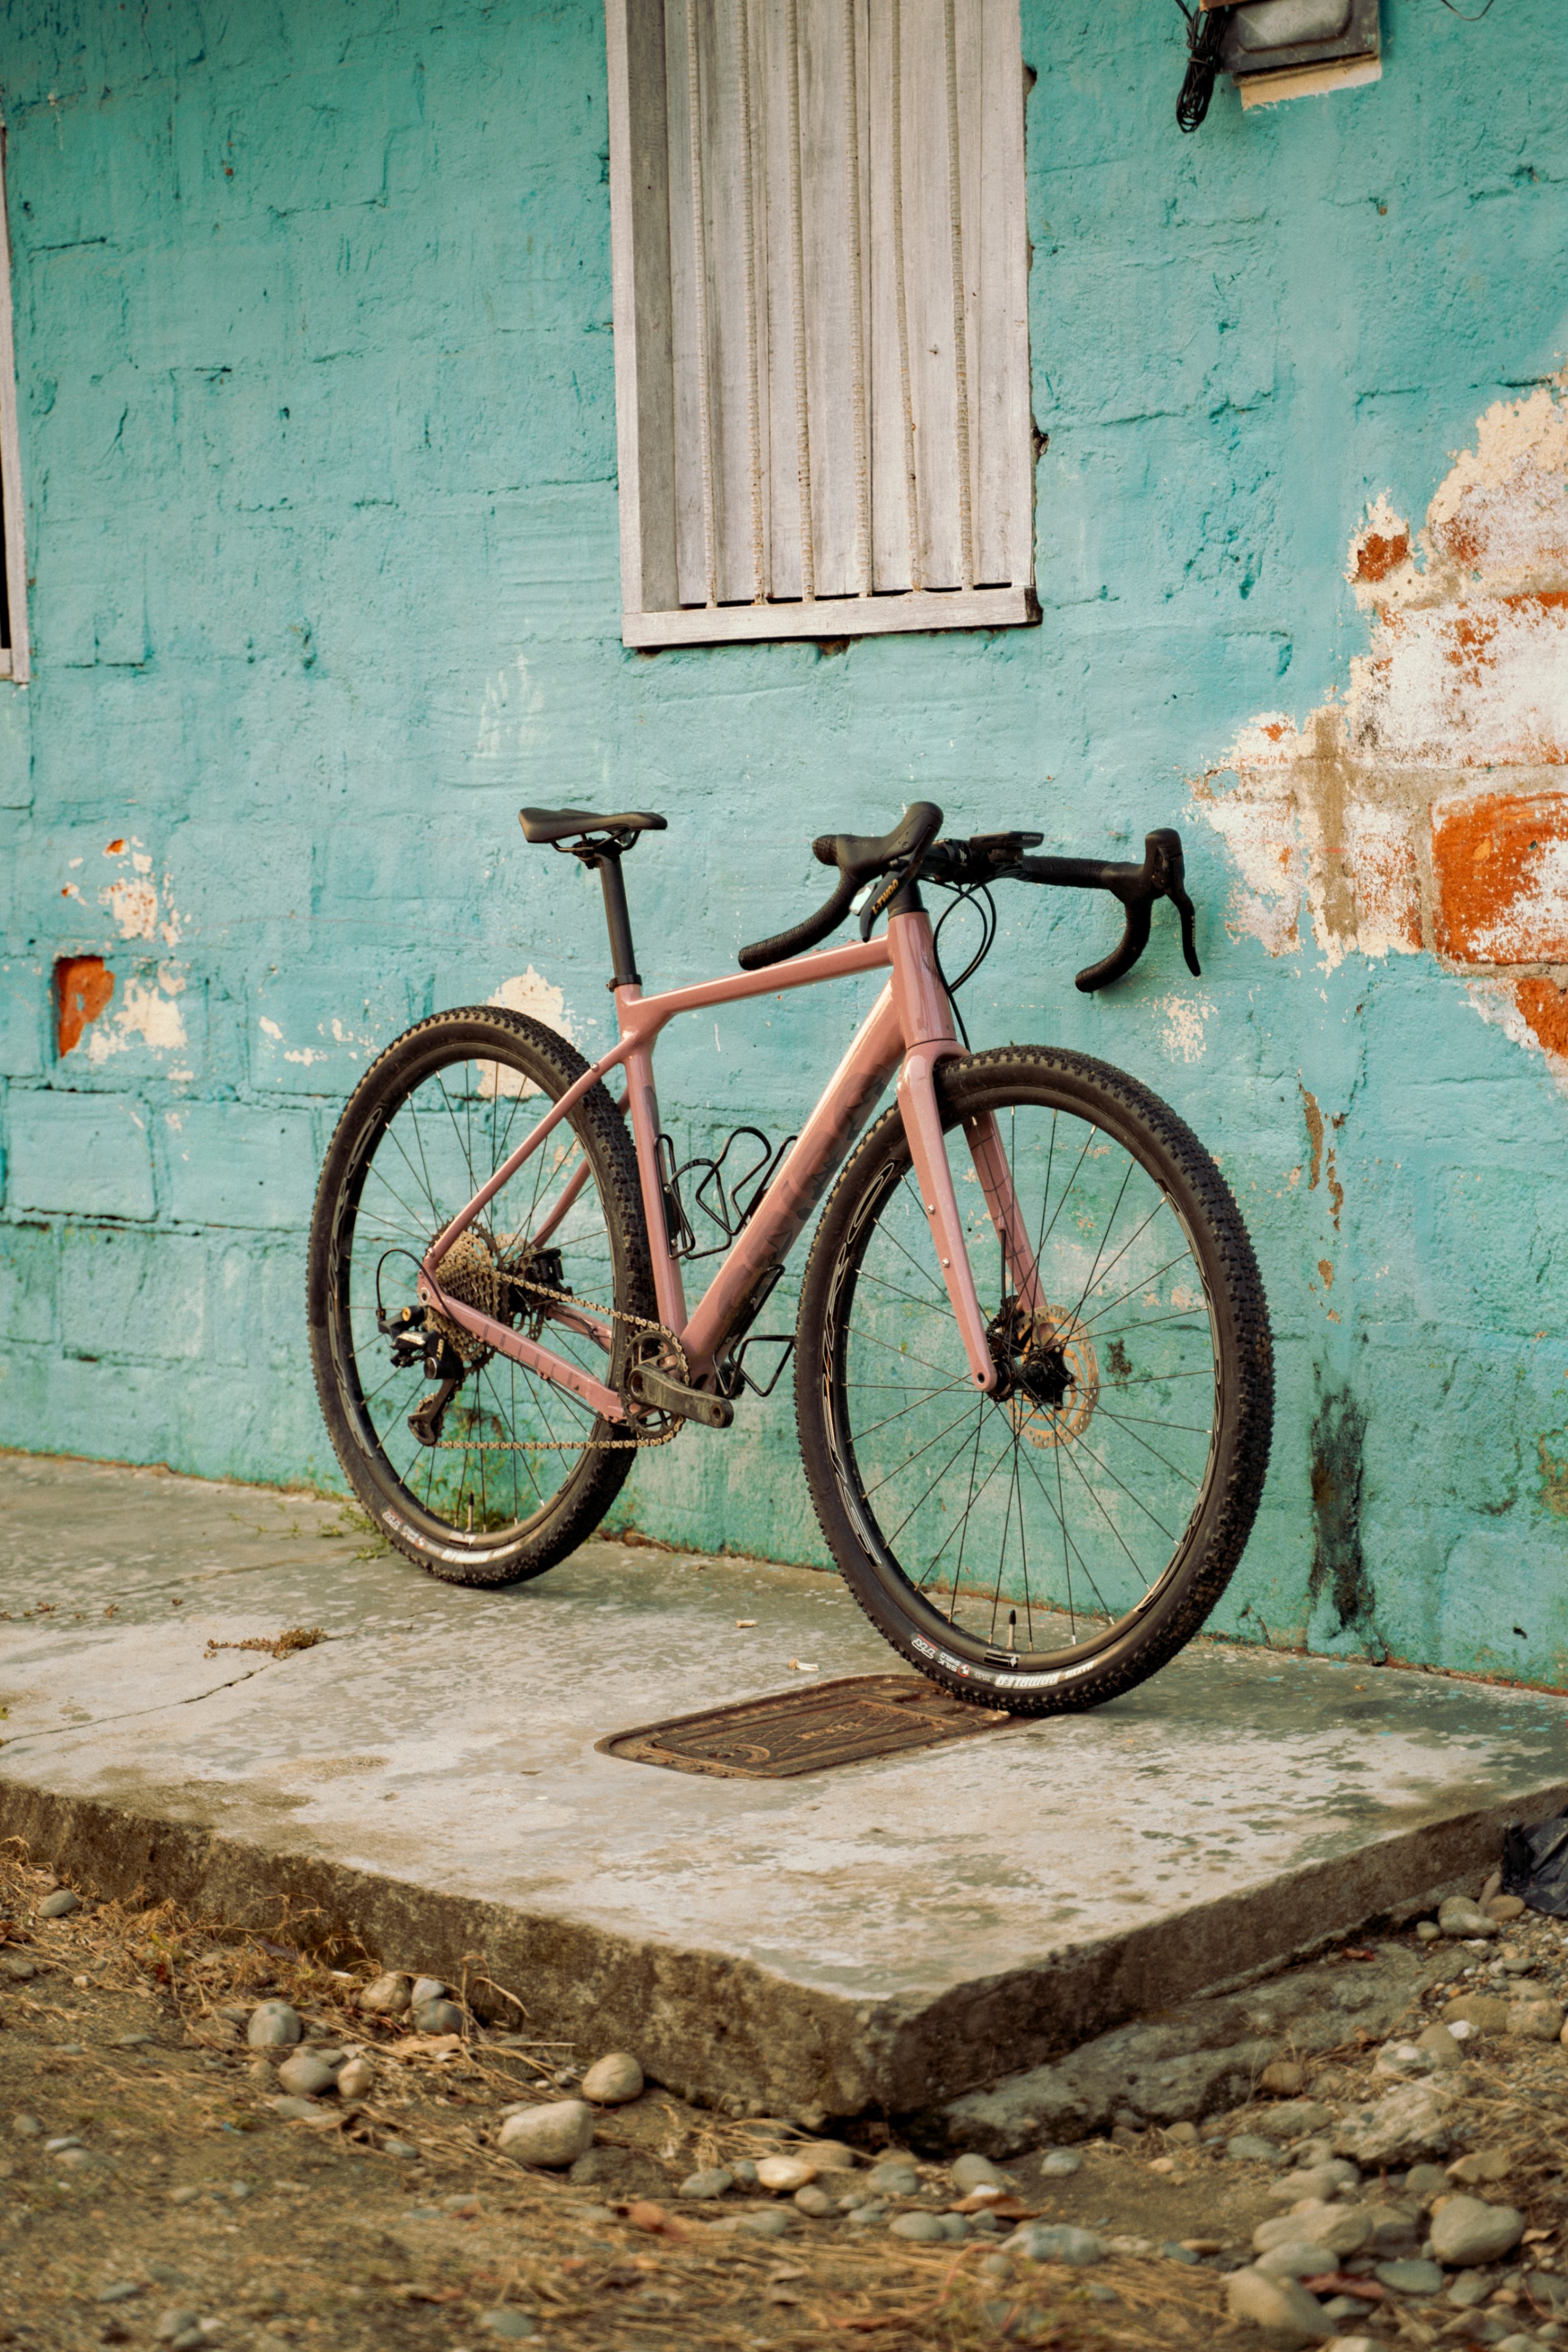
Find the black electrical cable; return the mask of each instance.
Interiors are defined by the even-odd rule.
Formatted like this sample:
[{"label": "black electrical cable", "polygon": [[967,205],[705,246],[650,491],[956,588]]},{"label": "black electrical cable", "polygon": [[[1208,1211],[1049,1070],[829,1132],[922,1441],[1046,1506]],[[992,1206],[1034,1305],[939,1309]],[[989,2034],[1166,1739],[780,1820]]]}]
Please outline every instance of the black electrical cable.
[{"label": "black electrical cable", "polygon": [[[966,1027],[955,994],[976,971],[988,955],[996,935],[997,920],[995,908],[988,887],[980,885],[954,890],[950,903],[935,925],[932,939],[933,959],[966,1051],[971,1049]],[[941,961],[940,942],[942,928],[961,904],[976,904],[981,914],[982,932],[981,945],[956,978],[950,982]]]},{"label": "black electrical cable", "polygon": [[1221,6],[1203,11],[1195,0],[1191,7],[1183,0],[1174,0],[1187,26],[1188,66],[1176,105],[1176,121],[1183,133],[1195,132],[1206,117],[1219,66],[1219,52],[1228,9]]},{"label": "black electrical cable", "polygon": [[1481,21],[1489,13],[1495,0],[1485,0],[1485,4],[1476,14],[1469,14],[1458,8],[1455,4],[1455,0],[1442,0],[1442,4],[1461,21],[1474,23]]}]

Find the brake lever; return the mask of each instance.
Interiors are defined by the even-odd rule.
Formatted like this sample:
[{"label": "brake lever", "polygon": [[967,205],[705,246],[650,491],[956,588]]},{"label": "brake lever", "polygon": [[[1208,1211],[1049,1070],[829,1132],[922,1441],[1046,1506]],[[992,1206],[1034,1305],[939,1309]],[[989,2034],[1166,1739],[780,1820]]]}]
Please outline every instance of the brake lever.
[{"label": "brake lever", "polygon": [[1170,889],[1166,894],[1179,913],[1184,958],[1190,973],[1194,977],[1201,977],[1202,968],[1195,950],[1194,936],[1194,908],[1184,887],[1178,886]]},{"label": "brake lever", "polygon": [[1184,857],[1179,833],[1163,829],[1146,837],[1147,862],[1154,893],[1168,898],[1179,914],[1184,962],[1194,977],[1201,977],[1201,967],[1195,950],[1194,909],[1184,887]]}]

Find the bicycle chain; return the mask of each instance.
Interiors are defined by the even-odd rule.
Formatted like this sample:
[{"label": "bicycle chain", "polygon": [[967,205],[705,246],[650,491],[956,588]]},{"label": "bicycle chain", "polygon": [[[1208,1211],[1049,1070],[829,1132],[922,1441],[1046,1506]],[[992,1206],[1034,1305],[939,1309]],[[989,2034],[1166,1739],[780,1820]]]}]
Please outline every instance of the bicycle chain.
[{"label": "bicycle chain", "polygon": [[[437,1440],[433,1450],[491,1451],[645,1450],[670,1444],[686,1425],[683,1417],[670,1417],[662,1432],[633,1437],[552,1441],[508,1441]],[[566,1303],[658,1336],[675,1352],[680,1380],[686,1381],[689,1368],[679,1338],[657,1320],[643,1318],[538,1284],[528,1285],[532,1295]]]}]

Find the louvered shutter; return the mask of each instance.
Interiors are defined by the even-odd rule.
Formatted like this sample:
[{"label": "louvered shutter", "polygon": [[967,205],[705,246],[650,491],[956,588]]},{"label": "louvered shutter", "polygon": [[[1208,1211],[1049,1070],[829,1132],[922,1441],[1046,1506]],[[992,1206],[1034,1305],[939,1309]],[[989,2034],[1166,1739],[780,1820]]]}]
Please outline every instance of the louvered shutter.
[{"label": "louvered shutter", "polygon": [[611,114],[611,189],[625,642],[637,646],[1016,624],[1034,617],[1022,72],[1017,0],[607,0]]}]

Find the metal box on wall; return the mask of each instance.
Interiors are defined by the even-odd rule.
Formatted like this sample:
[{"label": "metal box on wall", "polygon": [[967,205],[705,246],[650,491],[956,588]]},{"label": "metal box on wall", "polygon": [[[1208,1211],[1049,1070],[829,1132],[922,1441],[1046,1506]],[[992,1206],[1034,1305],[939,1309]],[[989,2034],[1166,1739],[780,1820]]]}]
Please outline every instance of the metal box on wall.
[{"label": "metal box on wall", "polygon": [[1223,69],[1243,80],[1260,75],[1317,66],[1335,66],[1380,57],[1379,0],[1247,0],[1229,13],[1221,42],[1220,60]]}]

